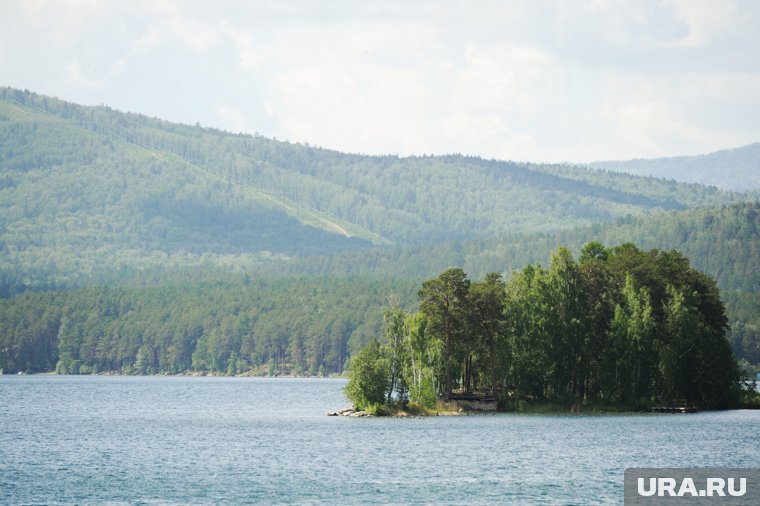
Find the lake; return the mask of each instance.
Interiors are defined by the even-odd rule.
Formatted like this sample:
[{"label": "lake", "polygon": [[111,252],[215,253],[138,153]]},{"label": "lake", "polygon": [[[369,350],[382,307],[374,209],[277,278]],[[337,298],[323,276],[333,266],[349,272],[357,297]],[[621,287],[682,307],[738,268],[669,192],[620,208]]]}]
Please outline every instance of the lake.
[{"label": "lake", "polygon": [[342,379],[304,379],[66,376],[0,376],[0,504],[358,504],[497,504],[622,504],[624,468],[629,467],[760,467],[760,411],[707,412],[689,415],[525,415],[511,414],[401,419],[327,417],[326,413],[346,406]]}]

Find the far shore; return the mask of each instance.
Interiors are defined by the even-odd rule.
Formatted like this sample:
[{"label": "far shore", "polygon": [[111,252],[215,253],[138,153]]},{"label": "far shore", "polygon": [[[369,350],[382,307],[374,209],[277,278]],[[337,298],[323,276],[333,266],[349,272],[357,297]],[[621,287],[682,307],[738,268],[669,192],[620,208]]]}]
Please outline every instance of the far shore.
[{"label": "far shore", "polygon": [[54,371],[44,371],[28,372],[21,371],[14,373],[2,372],[0,376],[22,376],[26,375],[47,376],[75,376],[80,377],[103,376],[144,377],[206,377],[229,378],[257,378],[280,379],[346,379],[345,375],[332,374],[327,376],[313,375],[304,375],[282,374],[273,376],[249,373],[244,373],[231,375],[209,372],[191,372],[169,373],[168,372],[144,374],[130,374],[119,371],[106,371],[89,374],[59,374]]}]

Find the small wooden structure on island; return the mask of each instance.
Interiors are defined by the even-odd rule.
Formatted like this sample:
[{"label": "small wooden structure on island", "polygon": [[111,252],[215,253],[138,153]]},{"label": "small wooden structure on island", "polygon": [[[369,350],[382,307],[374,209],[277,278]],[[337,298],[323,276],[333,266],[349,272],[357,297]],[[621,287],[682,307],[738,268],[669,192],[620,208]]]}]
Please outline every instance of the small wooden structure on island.
[{"label": "small wooden structure on island", "polygon": [[689,407],[687,401],[683,399],[671,406],[655,406],[651,407],[651,412],[656,413],[695,413],[698,411],[696,407]]},{"label": "small wooden structure on island", "polygon": [[451,403],[461,410],[466,411],[495,412],[497,411],[497,398],[493,396],[484,396],[471,393],[461,393],[451,395]]}]

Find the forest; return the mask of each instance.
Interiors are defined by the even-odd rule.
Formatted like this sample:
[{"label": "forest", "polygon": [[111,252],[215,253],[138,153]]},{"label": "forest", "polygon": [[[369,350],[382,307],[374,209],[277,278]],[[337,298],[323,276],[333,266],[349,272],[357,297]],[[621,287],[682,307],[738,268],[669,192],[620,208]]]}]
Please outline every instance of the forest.
[{"label": "forest", "polygon": [[374,337],[383,336],[383,309],[391,297],[406,311],[417,311],[414,285],[452,266],[461,268],[476,278],[498,271],[506,280],[525,265],[544,262],[560,243],[578,256],[585,243],[598,240],[606,247],[629,242],[643,249],[678,250],[716,281],[726,306],[731,344],[744,373],[754,373],[760,365],[760,210],[755,194],[724,191],[713,187],[573,166],[490,160],[464,155],[398,157],[347,154],[302,144],[173,123],[103,107],[82,106],[26,91],[0,87],[0,368],[6,372],[124,373],[271,374],[342,374],[350,357]]},{"label": "forest", "polygon": [[452,400],[452,393],[484,392],[499,399],[503,409],[513,409],[521,403],[549,402],[566,406],[589,404],[645,409],[658,403],[718,408],[735,406],[739,397],[738,372],[726,334],[728,320],[714,280],[689,266],[688,258],[675,251],[642,251],[629,243],[608,249],[596,241],[584,246],[577,262],[564,246],[553,252],[548,267],[528,265],[504,282],[499,273],[490,273],[480,280],[472,282],[462,268],[450,268],[423,283],[418,293],[419,310],[410,314],[395,306],[385,310],[385,341],[372,341],[351,360],[346,393],[358,408],[373,410],[393,402],[432,408],[438,399]]},{"label": "forest", "polygon": [[352,279],[324,281],[309,279],[260,279],[253,281],[244,278],[191,285],[132,288],[92,288],[63,292],[31,293],[0,301],[0,370],[32,372],[53,371],[65,374],[91,374],[105,372],[128,374],[189,373],[227,375],[243,374],[270,375],[324,375],[342,372],[349,357],[370,339],[382,332],[382,310],[390,296],[413,301],[413,284],[402,279],[382,283],[372,280]]},{"label": "forest", "polygon": [[[216,373],[254,371],[270,374],[271,354],[250,355],[250,347],[242,351],[243,335],[250,341],[281,342],[288,349],[298,349],[299,343],[324,342],[347,358],[373,337],[382,335],[382,308],[393,295],[406,310],[415,308],[414,285],[451,266],[461,266],[475,278],[497,271],[507,277],[526,264],[546,262],[554,245],[565,243],[577,255],[582,250],[577,241],[593,239],[596,230],[606,246],[630,237],[649,248],[676,249],[689,257],[694,267],[715,277],[729,317],[731,345],[746,374],[753,374],[760,361],[760,299],[757,295],[760,269],[760,209],[757,204],[744,204],[713,211],[700,209],[601,227],[585,228],[553,235],[524,235],[501,240],[441,244],[427,250],[392,248],[296,261],[287,270],[230,274],[207,268],[187,271],[156,270],[132,277],[133,286],[94,287],[52,292],[28,292],[0,300],[0,368],[8,372],[54,370],[58,361],[58,338],[61,322],[77,321],[74,343],[98,343],[98,354],[87,350],[69,354],[65,371],[179,372],[193,370],[192,353],[181,360],[170,359],[172,342],[185,342],[192,351],[202,334],[211,345],[212,364],[197,370]],[[271,373],[332,373],[344,372],[344,360],[331,361],[316,353],[320,346],[310,344],[302,349],[312,350],[313,355],[294,364],[289,357],[279,358]],[[343,331],[333,333],[325,330],[330,315],[343,322]],[[137,352],[154,350],[152,360],[135,369]],[[239,363],[230,370],[229,363],[233,350]],[[366,301],[366,306],[355,306],[356,301]],[[147,300],[158,300],[156,305],[143,303]]]}]

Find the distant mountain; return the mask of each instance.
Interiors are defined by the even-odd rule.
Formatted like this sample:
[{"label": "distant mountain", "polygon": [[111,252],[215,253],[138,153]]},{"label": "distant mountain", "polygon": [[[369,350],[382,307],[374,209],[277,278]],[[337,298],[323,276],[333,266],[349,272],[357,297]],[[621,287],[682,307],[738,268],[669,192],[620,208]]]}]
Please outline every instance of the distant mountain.
[{"label": "distant mountain", "polygon": [[626,161],[605,161],[590,163],[591,167],[643,176],[652,176],[712,186],[726,190],[745,191],[760,189],[760,142],[745,146],[696,156],[686,156],[652,159],[638,159]]},{"label": "distant mountain", "polygon": [[416,245],[458,239],[566,229],[650,212],[729,203],[745,197],[708,187],[564,166],[523,164],[455,155],[430,157],[361,156],[194,126],[181,125],[102,107],[85,107],[25,91],[0,88],[0,293],[68,286],[75,284],[123,282],[145,272],[216,268],[244,269],[275,264],[284,259],[365,249],[372,244]]}]

